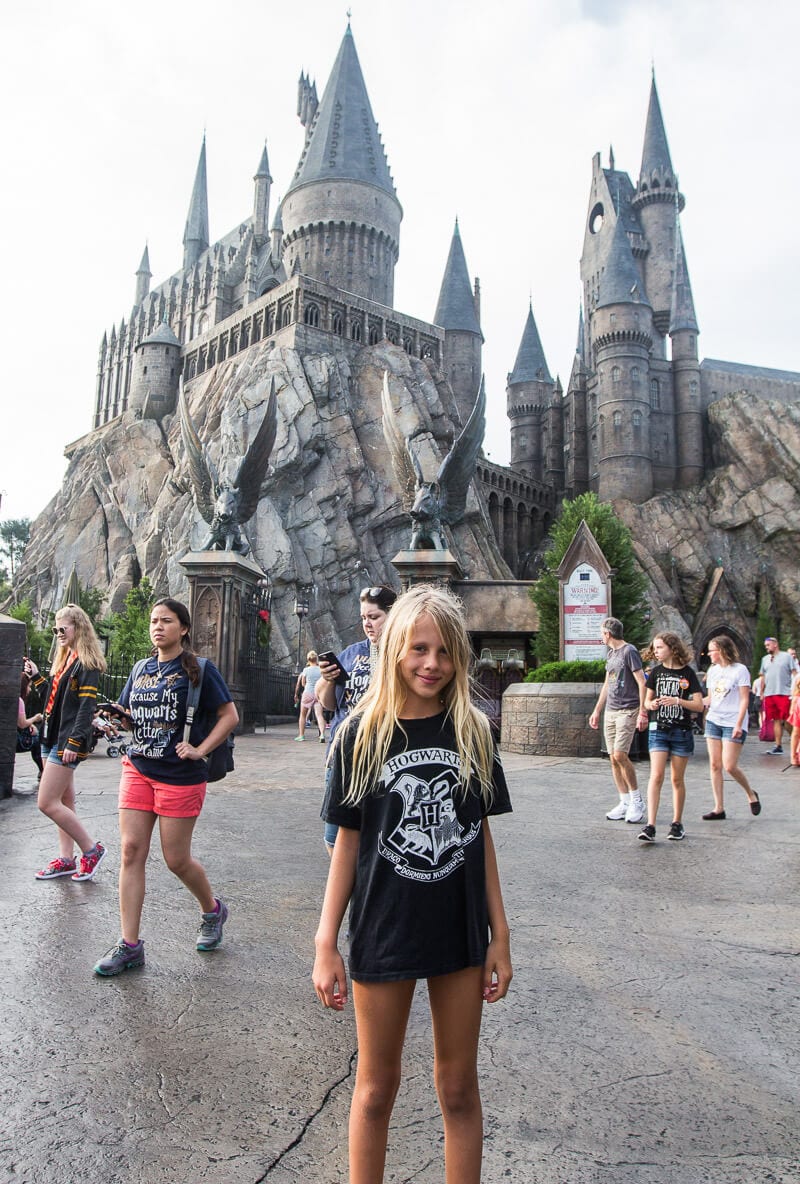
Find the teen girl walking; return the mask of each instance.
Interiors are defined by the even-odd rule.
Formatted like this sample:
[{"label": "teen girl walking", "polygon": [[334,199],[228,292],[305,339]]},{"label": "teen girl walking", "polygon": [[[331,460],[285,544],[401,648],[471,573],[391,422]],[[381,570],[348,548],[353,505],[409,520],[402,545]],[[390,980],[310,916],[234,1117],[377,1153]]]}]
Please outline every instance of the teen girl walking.
[{"label": "teen girl walking", "polygon": [[119,881],[121,938],[94,967],[96,975],[109,976],[145,965],[144,945],[139,932],[145,893],[145,870],[153,830],[158,820],[162,852],[167,866],[197,899],[202,913],[195,948],[203,952],[215,949],[222,941],[223,927],[228,915],[227,906],[214,894],[203,866],[193,856],[191,848],[193,830],[205,799],[207,775],[206,756],[223,741],[238,724],[238,713],[223,679],[211,661],[206,664],[196,717],[188,743],[183,740],[189,685],[197,685],[201,671],[189,640],[191,622],[187,608],[178,601],[165,597],[154,604],[150,619],[150,634],[155,654],[131,675],[119,699],[134,733],[122,765],[119,795],[121,858]]},{"label": "teen girl walking", "polygon": [[667,838],[679,842],[685,835],[682,819],[686,793],[685,774],[687,763],[694,750],[692,715],[702,713],[704,709],[702,690],[697,674],[689,664],[690,654],[676,633],[665,632],[653,638],[650,649],[657,662],[648,675],[645,708],[651,715],[648,732],[650,775],[647,793],[647,822],[637,838],[650,844],[656,840],[656,820],[667,761],[669,760],[673,799],[673,818]]},{"label": "teen girl walking", "polygon": [[723,786],[723,770],[745,790],[752,815],[760,815],[761,807],[759,797],[738,765],[742,747],[746,740],[749,714],[750,678],[748,669],[738,661],[738,650],[731,638],[720,634],[709,641],[707,650],[711,663],[707,675],[707,694],[704,701],[708,709],[705,728],[714,808],[702,816],[707,821],[726,820]]},{"label": "teen girl walking", "polygon": [[435,1082],[445,1130],[445,1179],[448,1184],[480,1184],[483,1130],[477,1071],[477,1053],[483,1001],[494,1002],[506,995],[512,976],[508,930],[488,816],[511,810],[504,772],[495,753],[487,718],[470,703],[468,675],[470,646],[458,601],[441,589],[418,584],[396,600],[383,633],[379,661],[368,690],[341,729],[331,760],[332,773],[322,817],[339,825],[318,931],[312,981],[323,1006],[341,1011],[348,995],[344,964],[336,942],[349,901],[350,961],[358,1044],[358,1064],[349,1125],[350,1184],[380,1184],[383,1178],[389,1121],[400,1081],[402,1049],[416,980],[426,978],[433,1025]]},{"label": "teen girl walking", "polygon": [[[93,879],[106,854],[104,844],[94,841],[79,819],[75,809],[74,773],[78,765],[89,755],[99,676],[107,668],[99,642],[88,616],[78,605],[68,604],[57,612],[53,631],[57,639],[57,649],[52,665],[45,695],[45,706],[40,734],[41,749],[44,769],[39,785],[38,807],[58,828],[59,855],[44,868],[36,872],[36,879],[45,880],[68,876],[77,881]],[[27,660],[26,670],[37,689],[46,683],[34,663]],[[75,862],[75,844],[81,851],[80,865]]]}]

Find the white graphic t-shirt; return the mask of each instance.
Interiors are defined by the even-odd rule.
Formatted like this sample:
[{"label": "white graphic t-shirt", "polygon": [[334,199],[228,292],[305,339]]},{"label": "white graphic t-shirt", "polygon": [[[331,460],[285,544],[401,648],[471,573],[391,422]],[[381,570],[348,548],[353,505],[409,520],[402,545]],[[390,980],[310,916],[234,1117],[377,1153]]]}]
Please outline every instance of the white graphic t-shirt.
[{"label": "white graphic t-shirt", "polygon": [[345,772],[340,750],[333,753],[331,775],[322,814],[326,822],[361,831],[356,876],[350,907],[350,971],[356,981],[387,981],[428,977],[483,964],[488,943],[488,933],[482,817],[512,810],[500,760],[496,756],[493,773],[494,801],[487,812],[477,789],[464,796],[458,785],[458,758],[452,726],[443,714],[422,720],[403,720],[404,733],[397,727],[377,788],[356,807],[342,805],[357,723],[348,723],[343,738]]},{"label": "white graphic t-shirt", "polygon": [[[751,682],[749,672],[745,666],[739,663],[732,663],[726,666],[713,665],[708,669],[706,679],[707,693],[711,701],[706,718],[720,727],[736,727],[741,707],[740,687],[750,688]],[[748,728],[748,715],[746,711],[741,727],[745,733]]]}]

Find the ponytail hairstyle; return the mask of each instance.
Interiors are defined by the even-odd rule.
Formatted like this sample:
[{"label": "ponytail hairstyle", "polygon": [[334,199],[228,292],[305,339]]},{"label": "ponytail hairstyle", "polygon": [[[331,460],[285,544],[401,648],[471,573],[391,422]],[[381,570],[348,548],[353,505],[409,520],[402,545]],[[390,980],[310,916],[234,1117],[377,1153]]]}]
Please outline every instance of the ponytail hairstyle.
[{"label": "ponytail hairstyle", "polygon": [[[152,608],[163,605],[178,618],[180,623],[188,631],[181,636],[182,651],[182,667],[192,685],[196,687],[200,678],[200,670],[196,654],[192,647],[190,639],[191,625],[191,618],[187,607],[181,602],[169,597],[162,597],[154,602]],[[153,646],[152,654],[157,655],[157,647]]]},{"label": "ponytail hairstyle", "polygon": [[382,634],[377,667],[367,690],[352,712],[353,723],[341,727],[337,736],[342,762],[344,758],[344,746],[339,743],[339,735],[357,727],[351,762],[350,784],[344,802],[356,805],[376,789],[397,726],[403,731],[401,721],[406,692],[399,665],[412,646],[414,630],[420,618],[426,615],[432,620],[454,665],[453,678],[442,690],[442,707],[452,723],[459,760],[459,781],[462,794],[470,792],[472,782],[477,780],[483,801],[488,807],[493,797],[492,778],[494,747],[488,719],[471,703],[469,669],[472,654],[460,601],[449,592],[439,587],[419,583],[401,595],[392,607]]},{"label": "ponytail hairstyle", "polygon": [[51,676],[58,674],[65,666],[70,648],[76,655],[84,670],[106,672],[106,662],[101,646],[90,619],[84,610],[78,605],[69,603],[58,609],[55,615],[56,622],[67,621],[75,626],[75,635],[70,647],[58,645],[51,668]]},{"label": "ponytail hairstyle", "polygon": [[739,658],[739,651],[732,639],[727,635],[719,635],[710,639],[709,644],[714,643],[722,656],[724,660],[723,664],[727,665],[738,662]]}]

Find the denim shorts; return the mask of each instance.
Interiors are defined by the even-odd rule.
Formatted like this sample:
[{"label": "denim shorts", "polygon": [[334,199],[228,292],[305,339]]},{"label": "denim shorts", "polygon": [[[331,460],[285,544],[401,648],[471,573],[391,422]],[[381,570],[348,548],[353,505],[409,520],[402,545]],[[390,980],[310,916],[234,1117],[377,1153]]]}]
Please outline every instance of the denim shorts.
[{"label": "denim shorts", "polygon": [[733,736],[733,726],[721,726],[707,719],[705,726],[705,736],[707,739],[720,740],[743,745],[747,737],[747,732],[743,731],[737,738]]},{"label": "denim shorts", "polygon": [[61,767],[69,768],[74,770],[77,766],[78,762],[67,764],[58,756],[57,748],[48,749],[42,745],[41,754],[43,762],[48,762],[53,763]]},{"label": "denim shorts", "polygon": [[682,757],[690,757],[694,752],[694,740],[691,728],[676,728],[667,729],[651,728],[648,732],[648,746],[650,752],[665,752]]}]

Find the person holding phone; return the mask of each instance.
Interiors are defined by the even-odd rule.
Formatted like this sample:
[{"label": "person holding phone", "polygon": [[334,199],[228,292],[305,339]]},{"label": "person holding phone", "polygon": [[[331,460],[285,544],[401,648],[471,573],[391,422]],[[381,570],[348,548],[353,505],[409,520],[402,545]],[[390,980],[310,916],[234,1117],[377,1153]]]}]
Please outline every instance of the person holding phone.
[{"label": "person holding phone", "polygon": [[[357,704],[367,689],[373,672],[377,665],[379,643],[389,612],[398,594],[389,586],[377,585],[362,589],[359,599],[361,623],[366,639],[347,646],[331,663],[331,653],[320,653],[319,660],[322,676],[317,684],[317,699],[324,711],[333,711],[329,732],[329,753],[339,726]],[[338,828],[332,823],[325,822],[324,840],[328,855],[332,854]],[[326,774],[326,789],[329,782],[330,766]]]}]

